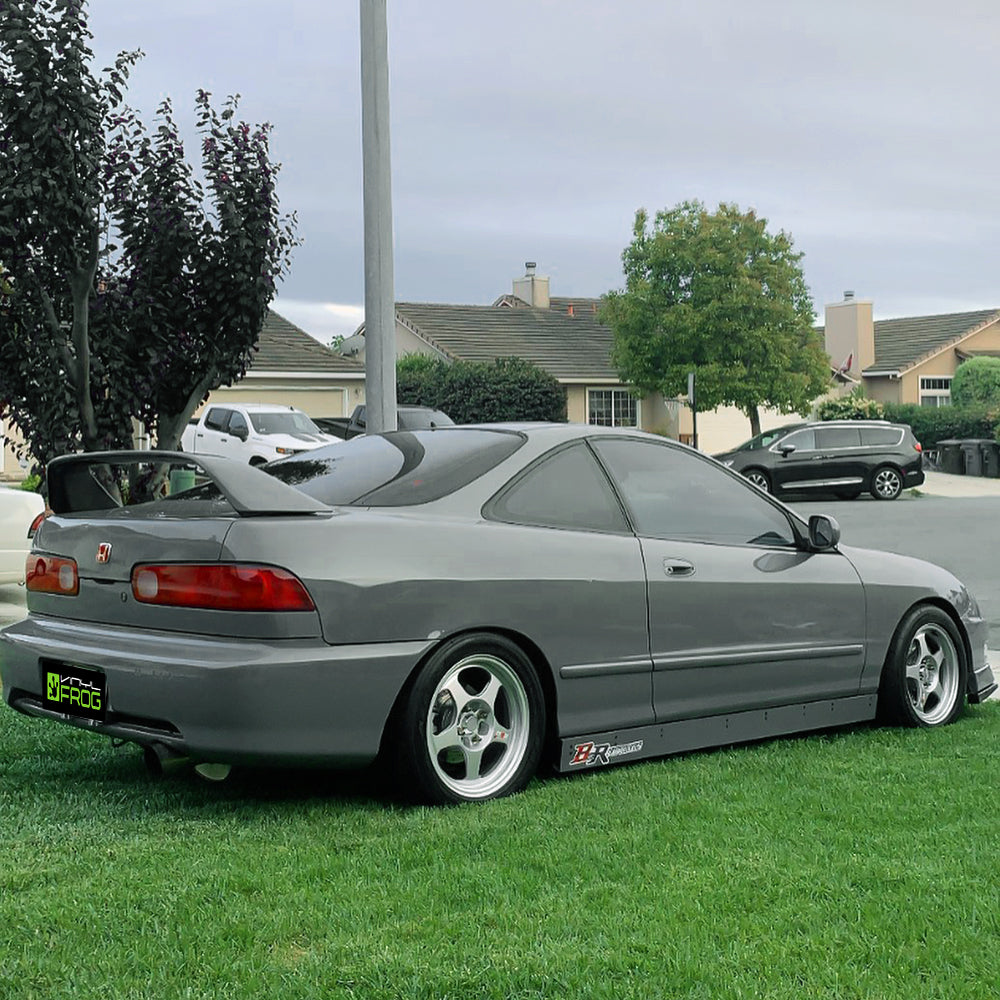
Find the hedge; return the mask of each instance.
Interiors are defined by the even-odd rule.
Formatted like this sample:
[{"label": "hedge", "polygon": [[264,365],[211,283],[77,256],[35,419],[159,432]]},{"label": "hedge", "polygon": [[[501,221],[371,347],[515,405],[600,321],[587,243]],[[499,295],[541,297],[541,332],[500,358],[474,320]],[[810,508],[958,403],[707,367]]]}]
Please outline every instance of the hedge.
[{"label": "hedge", "polygon": [[952,379],[951,388],[952,403],[958,407],[985,406],[1000,410],[1000,358],[983,356],[971,358],[959,365]]},{"label": "hedge", "polygon": [[885,403],[884,408],[885,419],[910,425],[917,439],[926,448],[934,448],[942,439],[995,438],[1000,440],[1000,406],[961,407],[953,405],[937,407],[925,407],[914,404],[901,404]]},{"label": "hedge", "polygon": [[445,361],[411,355],[400,359],[397,365],[397,400],[401,404],[430,406],[442,410],[457,423],[516,421],[566,421],[566,392],[555,378],[540,368],[520,358],[498,358],[491,362],[456,362],[450,365]]}]

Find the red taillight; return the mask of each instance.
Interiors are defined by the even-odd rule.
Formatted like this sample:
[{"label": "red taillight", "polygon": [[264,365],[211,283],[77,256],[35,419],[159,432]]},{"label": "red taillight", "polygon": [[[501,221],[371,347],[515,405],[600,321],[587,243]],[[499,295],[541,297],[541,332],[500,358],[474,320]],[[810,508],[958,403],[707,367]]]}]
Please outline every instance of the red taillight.
[{"label": "red taillight", "polygon": [[39,513],[32,521],[29,527],[27,537],[30,539],[34,538],[35,533],[41,524],[49,514],[51,512],[46,509]]},{"label": "red taillight", "polygon": [[915,442],[914,445],[915,450],[919,453],[922,452],[922,447],[920,443],[921,442]]},{"label": "red taillight", "polygon": [[235,564],[138,565],[132,570],[131,583],[133,596],[140,603],[220,610],[245,611],[310,611],[315,609],[312,599],[299,579],[289,572],[280,568]]},{"label": "red taillight", "polygon": [[79,582],[77,564],[73,559],[31,553],[26,558],[25,577],[27,591],[65,595],[76,595],[79,590]]}]

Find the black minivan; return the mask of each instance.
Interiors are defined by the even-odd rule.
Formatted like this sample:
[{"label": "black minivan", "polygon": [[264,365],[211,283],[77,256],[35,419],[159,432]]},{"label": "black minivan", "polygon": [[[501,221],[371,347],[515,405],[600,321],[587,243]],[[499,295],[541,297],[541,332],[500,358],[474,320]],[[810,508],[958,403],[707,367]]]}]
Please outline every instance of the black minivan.
[{"label": "black minivan", "polygon": [[846,499],[854,499],[866,490],[878,500],[894,500],[904,489],[918,486],[924,482],[921,447],[908,425],[878,420],[837,420],[822,422],[792,424],[763,432],[734,450],[714,456],[723,464],[742,474],[764,491],[775,493],[831,493]]}]

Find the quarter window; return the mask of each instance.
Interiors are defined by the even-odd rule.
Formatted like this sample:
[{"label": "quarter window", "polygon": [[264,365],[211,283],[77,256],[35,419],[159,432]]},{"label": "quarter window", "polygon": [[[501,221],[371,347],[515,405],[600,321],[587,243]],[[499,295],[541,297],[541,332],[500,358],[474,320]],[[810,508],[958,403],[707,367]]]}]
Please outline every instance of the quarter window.
[{"label": "quarter window", "polygon": [[951,404],[951,386],[952,378],[948,376],[934,376],[932,377],[921,377],[919,392],[921,406],[937,407]]},{"label": "quarter window", "polygon": [[616,483],[639,534],[648,537],[681,539],[735,545],[794,546],[795,540],[791,526],[785,514],[747,484],[706,460],[671,446],[634,440],[615,440],[607,438],[593,440],[594,446]]},{"label": "quarter window", "polygon": [[637,399],[626,389],[588,389],[588,423],[592,425],[638,427],[638,414]]},{"label": "quarter window", "polygon": [[898,428],[863,427],[861,430],[862,444],[866,446],[895,445],[900,443],[904,432]]},{"label": "quarter window", "polygon": [[490,515],[500,520],[521,524],[570,529],[625,533],[629,530],[616,497],[602,469],[585,444],[577,444],[558,451],[532,467],[503,492],[490,508]]}]

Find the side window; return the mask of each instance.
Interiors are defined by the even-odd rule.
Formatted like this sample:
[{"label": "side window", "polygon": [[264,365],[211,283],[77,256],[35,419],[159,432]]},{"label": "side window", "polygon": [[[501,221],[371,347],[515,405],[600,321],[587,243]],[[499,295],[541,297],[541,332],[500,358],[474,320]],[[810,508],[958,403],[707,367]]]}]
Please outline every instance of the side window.
[{"label": "side window", "polygon": [[900,428],[884,427],[862,427],[861,432],[862,444],[866,446],[875,446],[886,445],[891,446],[899,444],[902,440],[903,432]]},{"label": "side window", "polygon": [[792,445],[797,452],[816,450],[815,431],[810,428],[794,432],[776,443],[775,450],[780,450],[786,445]]},{"label": "side window", "polygon": [[214,407],[209,409],[205,421],[205,428],[221,432],[225,430],[231,411],[227,409],[219,407]]},{"label": "side window", "polygon": [[240,433],[249,434],[249,429],[246,420],[242,414],[237,411],[232,411],[228,426],[229,432],[235,435]]},{"label": "side window", "polygon": [[532,467],[498,496],[489,507],[489,516],[499,520],[520,524],[595,531],[625,533],[629,531],[617,499],[598,463],[585,445],[580,443],[558,451]]},{"label": "side window", "polygon": [[846,449],[860,447],[861,443],[860,431],[858,427],[824,427],[815,429],[816,447],[820,449]]},{"label": "side window", "polygon": [[593,441],[596,450],[609,469],[640,535],[661,538],[673,538],[736,545],[794,546],[795,540],[791,525],[785,515],[748,485],[707,461],[671,446],[634,440],[597,439]]}]

